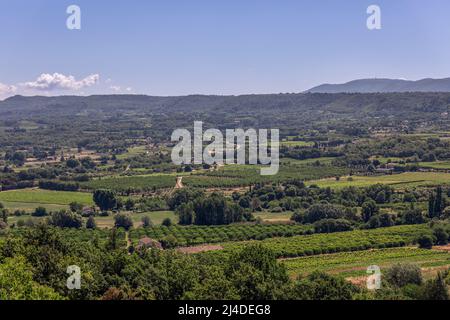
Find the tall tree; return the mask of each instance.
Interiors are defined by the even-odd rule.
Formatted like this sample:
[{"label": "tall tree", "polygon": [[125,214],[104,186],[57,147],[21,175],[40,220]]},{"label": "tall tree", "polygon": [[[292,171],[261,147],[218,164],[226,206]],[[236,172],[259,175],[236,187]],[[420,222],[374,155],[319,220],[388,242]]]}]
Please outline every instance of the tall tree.
[{"label": "tall tree", "polygon": [[362,206],[362,217],[364,221],[364,222],[368,222],[370,219],[372,217],[378,213],[379,211],[379,209],[376,203],[372,200],[367,200],[369,201],[364,202]]},{"label": "tall tree", "polygon": [[440,187],[440,186],[436,188],[436,192],[432,192],[429,197],[428,204],[428,214],[430,218],[439,218],[443,213],[445,206],[445,200],[444,202],[442,187]]},{"label": "tall tree", "polygon": [[116,208],[118,203],[118,199],[116,197],[115,193],[109,190],[96,190],[93,195],[93,199],[96,205],[103,211],[111,210]]},{"label": "tall tree", "polygon": [[434,192],[432,192],[429,197],[428,204],[428,214],[429,218],[433,218],[435,213],[435,202],[436,198]]},{"label": "tall tree", "polygon": [[440,217],[442,214],[444,207],[444,201],[442,193],[442,188],[440,185],[436,190],[436,198],[434,208],[435,213],[435,217]]}]

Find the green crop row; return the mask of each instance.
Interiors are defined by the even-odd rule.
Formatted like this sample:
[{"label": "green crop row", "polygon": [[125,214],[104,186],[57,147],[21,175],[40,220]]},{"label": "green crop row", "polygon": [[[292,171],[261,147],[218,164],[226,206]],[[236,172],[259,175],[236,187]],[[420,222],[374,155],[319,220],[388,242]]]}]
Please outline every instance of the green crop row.
[{"label": "green crop row", "polygon": [[[260,171],[260,166],[242,165],[234,165],[222,167],[215,171],[185,175],[183,179],[183,184],[190,187],[206,188],[233,187],[243,187],[258,183],[277,183],[294,179],[303,180],[311,180],[343,175],[348,173],[348,169],[329,165],[315,166],[311,164],[303,165],[292,165],[284,163],[277,174],[273,176],[261,176]],[[140,191],[151,191],[155,189],[160,189],[171,188],[175,186],[176,179],[176,175],[172,174],[153,174],[149,175],[142,175],[119,177],[108,177],[100,178],[80,184],[87,189],[109,189],[117,191],[125,191],[129,190]]]},{"label": "green crop row", "polygon": [[[96,243],[99,245],[105,245],[109,241],[110,237],[112,231],[108,229],[87,229],[83,228],[79,229],[64,229],[54,228],[61,238],[65,241],[77,243],[84,243],[87,245],[91,243]],[[9,237],[7,236],[18,237],[22,237],[26,236],[26,233],[32,231],[31,229],[25,227],[23,228],[16,228],[7,230],[3,230],[0,234],[0,239]],[[126,247],[125,236],[125,231],[122,229],[116,229],[116,239],[118,247]]]},{"label": "green crop row", "polygon": [[[297,257],[342,252],[357,251],[382,248],[399,247],[414,243],[419,236],[430,231],[428,225],[408,225],[406,226],[399,226],[369,230],[359,230],[344,232],[325,234],[316,234],[286,238],[275,238],[267,239],[257,242],[270,249],[275,253],[277,257]],[[255,242],[249,241],[244,242],[231,242],[223,243],[221,254],[231,254],[244,246]]]},{"label": "green crop row", "polygon": [[381,266],[390,265],[394,263],[415,263],[419,264],[430,263],[450,264],[450,253],[442,251],[422,249],[407,247],[409,248],[394,248],[375,250],[370,250],[354,252],[348,252],[326,255],[322,255],[310,257],[304,257],[289,259],[283,261],[287,268],[288,272],[292,275],[307,274],[316,271],[348,272],[352,270],[361,269],[364,273],[369,265],[377,265]]},{"label": "green crop row", "polygon": [[262,240],[267,238],[280,237],[291,237],[297,235],[309,234],[313,232],[312,227],[307,225],[281,224],[264,224],[258,225],[245,224],[241,225],[213,226],[173,226],[169,227],[163,226],[158,226],[147,228],[141,228],[130,230],[130,238],[135,242],[145,236],[149,237],[156,240],[161,240],[168,236],[174,236],[179,246],[184,246],[231,241],[258,240]]}]

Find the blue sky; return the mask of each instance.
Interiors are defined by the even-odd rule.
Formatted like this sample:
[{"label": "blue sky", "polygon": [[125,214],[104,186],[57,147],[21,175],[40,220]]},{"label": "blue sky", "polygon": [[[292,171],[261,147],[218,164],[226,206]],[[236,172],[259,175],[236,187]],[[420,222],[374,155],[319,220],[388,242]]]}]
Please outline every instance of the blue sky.
[{"label": "blue sky", "polygon": [[[339,83],[358,78],[375,77],[404,78],[413,80],[428,77],[441,78],[450,76],[450,0],[370,0],[110,0],[0,0],[0,99],[13,94],[81,94],[140,93],[154,95],[272,93],[285,92],[299,92],[322,83]],[[382,15],[382,30],[369,31],[366,27],[366,8],[372,4],[380,5]],[[80,6],[82,14],[82,30],[68,30],[66,26],[66,8],[73,3]]]}]

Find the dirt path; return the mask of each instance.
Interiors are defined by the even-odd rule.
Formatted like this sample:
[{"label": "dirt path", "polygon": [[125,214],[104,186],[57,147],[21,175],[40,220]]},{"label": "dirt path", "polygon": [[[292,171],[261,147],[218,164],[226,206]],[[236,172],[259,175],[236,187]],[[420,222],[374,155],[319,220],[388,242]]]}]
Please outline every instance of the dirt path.
[{"label": "dirt path", "polygon": [[450,244],[446,245],[440,246],[434,246],[433,248],[434,250],[438,250],[445,251],[450,253]]},{"label": "dirt path", "polygon": [[129,231],[127,231],[126,230],[125,235],[126,249],[128,250],[131,245],[132,245],[131,240],[129,236]]},{"label": "dirt path", "polygon": [[198,246],[186,247],[181,247],[176,250],[182,253],[191,254],[203,252],[212,251],[222,250],[223,248],[222,246],[218,245],[202,245]]},{"label": "dirt path", "polygon": [[180,189],[184,188],[184,186],[182,182],[183,178],[183,176],[179,176],[181,177],[177,177],[176,186],[175,184],[175,189]]}]

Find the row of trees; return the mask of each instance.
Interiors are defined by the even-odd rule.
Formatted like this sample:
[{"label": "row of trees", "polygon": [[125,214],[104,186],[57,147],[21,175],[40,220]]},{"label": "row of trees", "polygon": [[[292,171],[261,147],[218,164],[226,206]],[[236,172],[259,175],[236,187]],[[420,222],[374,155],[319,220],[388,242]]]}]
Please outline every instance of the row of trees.
[{"label": "row of trees", "polygon": [[223,195],[216,193],[214,193],[209,196],[195,199],[196,200],[182,204],[176,208],[176,212],[179,217],[179,223],[183,225],[188,225],[192,224],[201,225],[221,225],[251,220],[252,216],[251,213],[247,212],[240,206],[228,200]]}]

